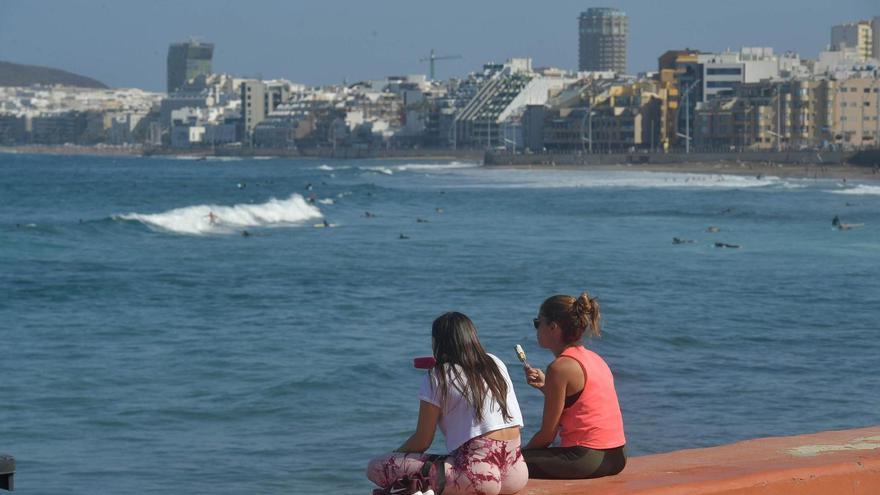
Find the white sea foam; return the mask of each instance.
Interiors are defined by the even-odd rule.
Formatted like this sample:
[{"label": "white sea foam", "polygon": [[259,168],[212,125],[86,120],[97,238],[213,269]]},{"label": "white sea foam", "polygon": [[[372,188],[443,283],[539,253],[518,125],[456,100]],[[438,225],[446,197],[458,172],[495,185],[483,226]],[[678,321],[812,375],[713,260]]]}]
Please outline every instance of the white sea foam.
[{"label": "white sea foam", "polygon": [[839,190],[827,191],[835,194],[856,195],[880,195],[880,186],[858,185],[856,187],[843,189]]},{"label": "white sea foam", "polygon": [[319,198],[318,203],[326,205],[332,205],[335,203],[333,199],[331,198],[323,198],[325,199],[320,199]]},{"label": "white sea foam", "polygon": [[672,173],[631,171],[573,171],[567,170],[547,171],[525,170],[489,170],[481,169],[475,178],[483,177],[489,181],[488,187],[505,188],[677,188],[733,189],[778,186],[784,183],[777,176],[761,176],[763,177],[717,174]]},{"label": "white sea foam", "polygon": [[403,171],[437,171],[457,169],[468,168],[476,168],[482,166],[478,163],[472,162],[462,162],[455,161],[447,163],[421,163],[397,165],[393,167],[394,170]]},{"label": "white sea foam", "polygon": [[378,167],[360,167],[358,168],[365,171],[369,171],[379,173],[387,175],[393,175],[393,171],[390,168],[386,167],[376,166]]},{"label": "white sea foam", "polygon": [[[309,204],[300,194],[293,194],[289,198],[281,200],[273,198],[262,204],[239,204],[230,206],[212,205],[199,205],[179,208],[156,214],[147,214],[133,213],[113,216],[115,219],[139,221],[152,229],[182,234],[198,235],[207,234],[227,234],[237,232],[245,228],[270,227],[299,224],[305,221],[324,217],[317,207]],[[210,220],[213,212],[214,220]]]},{"label": "white sea foam", "polygon": [[183,160],[187,161],[204,160],[205,158],[204,156],[194,155],[153,155],[152,158],[157,158],[173,160]]},{"label": "white sea foam", "polygon": [[323,164],[316,168],[318,168],[318,170],[327,171],[333,171],[334,169],[334,168],[326,164]]},{"label": "white sea foam", "polygon": [[211,161],[228,162],[242,161],[242,157],[230,156],[207,156],[207,160]]}]

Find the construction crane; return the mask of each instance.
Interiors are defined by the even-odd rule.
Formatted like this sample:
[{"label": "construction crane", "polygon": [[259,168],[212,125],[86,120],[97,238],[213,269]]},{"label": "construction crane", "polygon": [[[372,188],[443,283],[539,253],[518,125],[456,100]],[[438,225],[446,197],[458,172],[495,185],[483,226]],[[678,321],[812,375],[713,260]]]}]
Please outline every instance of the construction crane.
[{"label": "construction crane", "polygon": [[421,62],[429,61],[429,76],[430,80],[434,80],[435,76],[435,60],[445,60],[460,59],[463,57],[460,55],[451,55],[435,56],[435,50],[431,48],[430,55],[419,60]]}]

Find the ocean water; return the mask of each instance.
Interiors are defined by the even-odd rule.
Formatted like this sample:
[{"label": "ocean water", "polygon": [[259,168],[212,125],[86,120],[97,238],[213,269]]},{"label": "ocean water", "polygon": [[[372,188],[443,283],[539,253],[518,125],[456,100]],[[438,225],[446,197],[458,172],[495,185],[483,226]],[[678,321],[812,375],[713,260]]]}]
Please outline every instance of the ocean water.
[{"label": "ocean water", "polygon": [[[456,309],[473,317],[485,347],[509,363],[526,420],[525,438],[537,431],[542,397],[523,382],[512,347],[522,343],[532,364],[546,366],[552,355],[537,347],[531,321],[545,296],[586,290],[600,299],[605,335],[587,344],[605,356],[615,373],[632,455],[714,445],[755,437],[864,426],[880,423],[880,324],[880,183],[656,173],[485,169],[470,163],[419,161],[239,160],[38,156],[0,154],[0,448],[18,459],[17,494],[250,493],[370,493],[363,471],[370,457],[396,448],[415,427],[421,372],[411,368],[411,357],[430,354],[430,323],[440,313]],[[830,228],[833,215],[860,226],[845,232]],[[674,246],[672,237],[695,241]],[[716,241],[741,248],[715,248]],[[433,450],[443,449],[439,433]]]}]

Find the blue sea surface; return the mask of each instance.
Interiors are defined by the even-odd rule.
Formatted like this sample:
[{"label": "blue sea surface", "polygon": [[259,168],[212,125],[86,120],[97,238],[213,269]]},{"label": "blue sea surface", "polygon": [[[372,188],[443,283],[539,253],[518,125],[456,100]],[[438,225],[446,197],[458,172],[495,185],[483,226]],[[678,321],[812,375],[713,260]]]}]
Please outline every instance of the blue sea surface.
[{"label": "blue sea surface", "polygon": [[[442,312],[458,309],[474,319],[485,347],[509,364],[526,421],[525,439],[539,426],[542,396],[524,383],[512,346],[522,343],[533,365],[545,366],[553,356],[537,346],[531,320],[547,295],[587,291],[601,301],[604,335],[587,343],[607,359],[616,377],[631,455],[722,444],[748,438],[864,426],[880,423],[880,309],[880,183],[638,172],[491,169],[458,162],[134,158],[0,154],[0,449],[17,459],[16,494],[250,493],[370,493],[364,470],[370,457],[396,448],[415,428],[421,372],[412,368],[412,357],[430,354],[430,324]],[[830,227],[833,215],[860,227],[843,232]],[[741,247],[717,249],[715,241]],[[673,237],[695,241],[675,246]],[[439,432],[433,450],[443,451]]]}]

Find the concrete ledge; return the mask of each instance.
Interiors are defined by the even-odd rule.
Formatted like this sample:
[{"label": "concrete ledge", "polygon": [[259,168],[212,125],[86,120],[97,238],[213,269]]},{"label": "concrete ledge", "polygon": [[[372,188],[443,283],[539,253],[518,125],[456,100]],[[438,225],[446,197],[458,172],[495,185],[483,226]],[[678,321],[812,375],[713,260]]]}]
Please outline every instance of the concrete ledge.
[{"label": "concrete ledge", "polygon": [[618,476],[589,480],[530,480],[522,495],[559,495],[593,493],[607,495],[754,495],[820,495],[830,494],[869,495],[880,494],[880,426],[859,429],[827,432],[800,436],[756,439],[718,447],[686,450],[669,453],[630,458],[625,470]]}]

